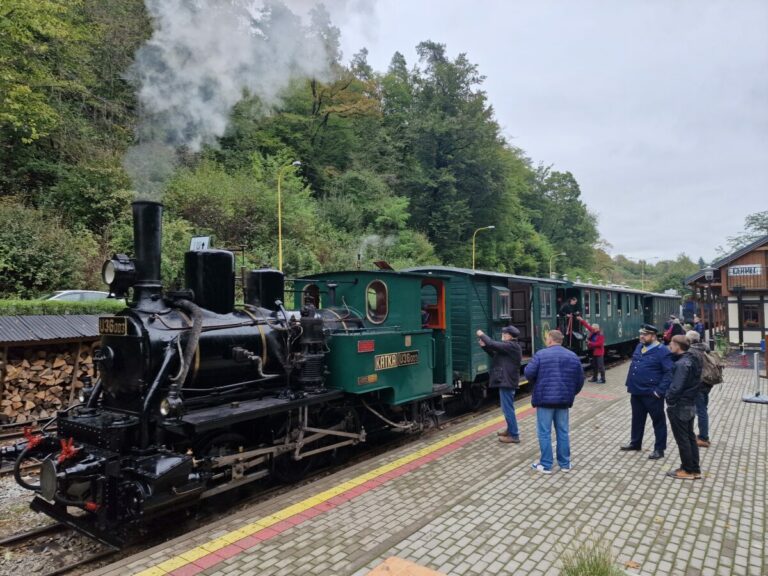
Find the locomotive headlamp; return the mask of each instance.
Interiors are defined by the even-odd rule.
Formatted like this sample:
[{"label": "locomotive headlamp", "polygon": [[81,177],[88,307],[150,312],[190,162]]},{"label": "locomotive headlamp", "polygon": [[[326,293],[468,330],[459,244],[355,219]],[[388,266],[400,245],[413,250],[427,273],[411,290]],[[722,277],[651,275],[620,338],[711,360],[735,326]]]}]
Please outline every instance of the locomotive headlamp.
[{"label": "locomotive headlamp", "polygon": [[181,413],[183,402],[178,396],[170,395],[161,401],[159,408],[160,414],[164,417],[170,417],[175,416]]},{"label": "locomotive headlamp", "polygon": [[78,399],[81,404],[86,404],[90,399],[94,391],[94,387],[90,385],[86,385],[80,389],[78,395]]},{"label": "locomotive headlamp", "polygon": [[118,298],[124,297],[128,289],[133,285],[136,271],[133,261],[124,254],[115,254],[112,259],[106,261],[102,268],[102,280],[109,286],[111,294]]}]

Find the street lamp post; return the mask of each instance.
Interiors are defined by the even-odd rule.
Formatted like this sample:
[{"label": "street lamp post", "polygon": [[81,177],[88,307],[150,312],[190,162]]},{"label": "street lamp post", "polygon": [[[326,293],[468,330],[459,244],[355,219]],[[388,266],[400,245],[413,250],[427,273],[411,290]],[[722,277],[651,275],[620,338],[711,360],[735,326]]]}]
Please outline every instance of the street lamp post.
[{"label": "street lamp post", "polygon": [[602,266],[599,270],[599,272],[606,271],[610,272],[609,280],[612,285],[613,283],[613,275],[615,271],[615,269],[611,267],[606,266]]},{"label": "street lamp post", "polygon": [[560,252],[560,253],[552,255],[549,260],[549,270],[550,278],[554,278],[553,273],[553,260],[558,257],[560,256],[564,256],[568,255],[564,252]]},{"label": "street lamp post", "polygon": [[474,272],[476,263],[476,236],[478,232],[485,230],[491,230],[495,229],[495,226],[491,225],[489,226],[481,227],[475,230],[473,234],[472,241],[472,268]]},{"label": "street lamp post", "polygon": [[645,272],[646,264],[648,260],[655,260],[661,258],[659,257],[652,257],[647,259],[643,259],[640,261],[642,265],[641,274],[641,282],[642,290],[645,290]]},{"label": "street lamp post", "polygon": [[278,268],[281,272],[283,269],[282,233],[282,213],[281,190],[281,186],[283,174],[288,169],[301,166],[301,161],[295,161],[290,164],[284,166],[278,171],[277,186],[277,197],[278,219]]},{"label": "street lamp post", "polygon": [[714,319],[712,285],[715,269],[708,265],[704,270],[704,277],[707,284],[707,301],[709,328],[709,345],[710,351],[713,351],[715,346],[713,329]]}]

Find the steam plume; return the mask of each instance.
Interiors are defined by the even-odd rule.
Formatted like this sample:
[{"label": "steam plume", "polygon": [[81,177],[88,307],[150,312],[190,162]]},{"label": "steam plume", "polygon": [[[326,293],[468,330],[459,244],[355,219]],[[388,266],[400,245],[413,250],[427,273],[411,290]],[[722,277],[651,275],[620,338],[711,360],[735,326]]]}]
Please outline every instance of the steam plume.
[{"label": "steam plume", "polygon": [[[154,26],[154,34],[138,51],[128,77],[137,85],[141,119],[138,131],[139,144],[127,153],[124,164],[140,195],[157,198],[173,171],[175,154],[179,148],[195,152],[223,135],[233,106],[246,95],[256,96],[265,109],[274,106],[291,80],[300,77],[328,78],[338,39],[338,30],[330,24],[330,17],[323,7],[306,0],[295,0],[289,5],[278,0],[144,0]],[[341,7],[357,8],[361,0],[346,0],[335,6],[335,12]]]}]

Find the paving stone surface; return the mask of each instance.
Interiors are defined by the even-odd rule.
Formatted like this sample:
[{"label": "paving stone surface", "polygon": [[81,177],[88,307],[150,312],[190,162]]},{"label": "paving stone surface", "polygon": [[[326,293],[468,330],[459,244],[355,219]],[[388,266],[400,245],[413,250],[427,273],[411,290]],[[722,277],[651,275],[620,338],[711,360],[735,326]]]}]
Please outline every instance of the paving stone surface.
[{"label": "paving stone surface", "polygon": [[[752,388],[752,371],[728,368],[724,384],[715,388],[710,397],[711,448],[701,450],[704,478],[693,482],[668,479],[664,473],[680,465],[671,432],[666,459],[648,461],[654,435],[648,421],[643,452],[618,452],[618,446],[629,439],[630,403],[623,384],[627,367],[626,363],[609,371],[607,385],[588,384],[571,413],[572,472],[543,476],[528,467],[538,457],[534,413],[521,418],[521,445],[500,444],[491,433],[350,499],[247,548],[217,557],[201,574],[320,575],[364,575],[387,558],[397,556],[449,575],[523,574],[560,574],[562,555],[591,540],[605,540],[629,575],[768,575],[768,545],[766,539],[766,482],[768,478],[768,406],[740,402],[743,394]],[[439,441],[442,435],[455,434],[462,426],[427,436],[407,446],[325,478],[168,543],[92,573],[99,576],[132,574],[148,569],[297,502]],[[497,413],[483,418],[490,421]]]}]

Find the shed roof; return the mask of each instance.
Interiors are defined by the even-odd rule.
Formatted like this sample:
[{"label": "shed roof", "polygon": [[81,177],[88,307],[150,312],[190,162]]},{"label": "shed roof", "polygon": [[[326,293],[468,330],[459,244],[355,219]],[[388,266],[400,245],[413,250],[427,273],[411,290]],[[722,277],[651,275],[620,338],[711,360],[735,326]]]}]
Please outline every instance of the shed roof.
[{"label": "shed roof", "polygon": [[97,339],[99,336],[97,315],[29,315],[27,316],[0,316],[0,345],[9,345],[75,342],[86,339]]}]

